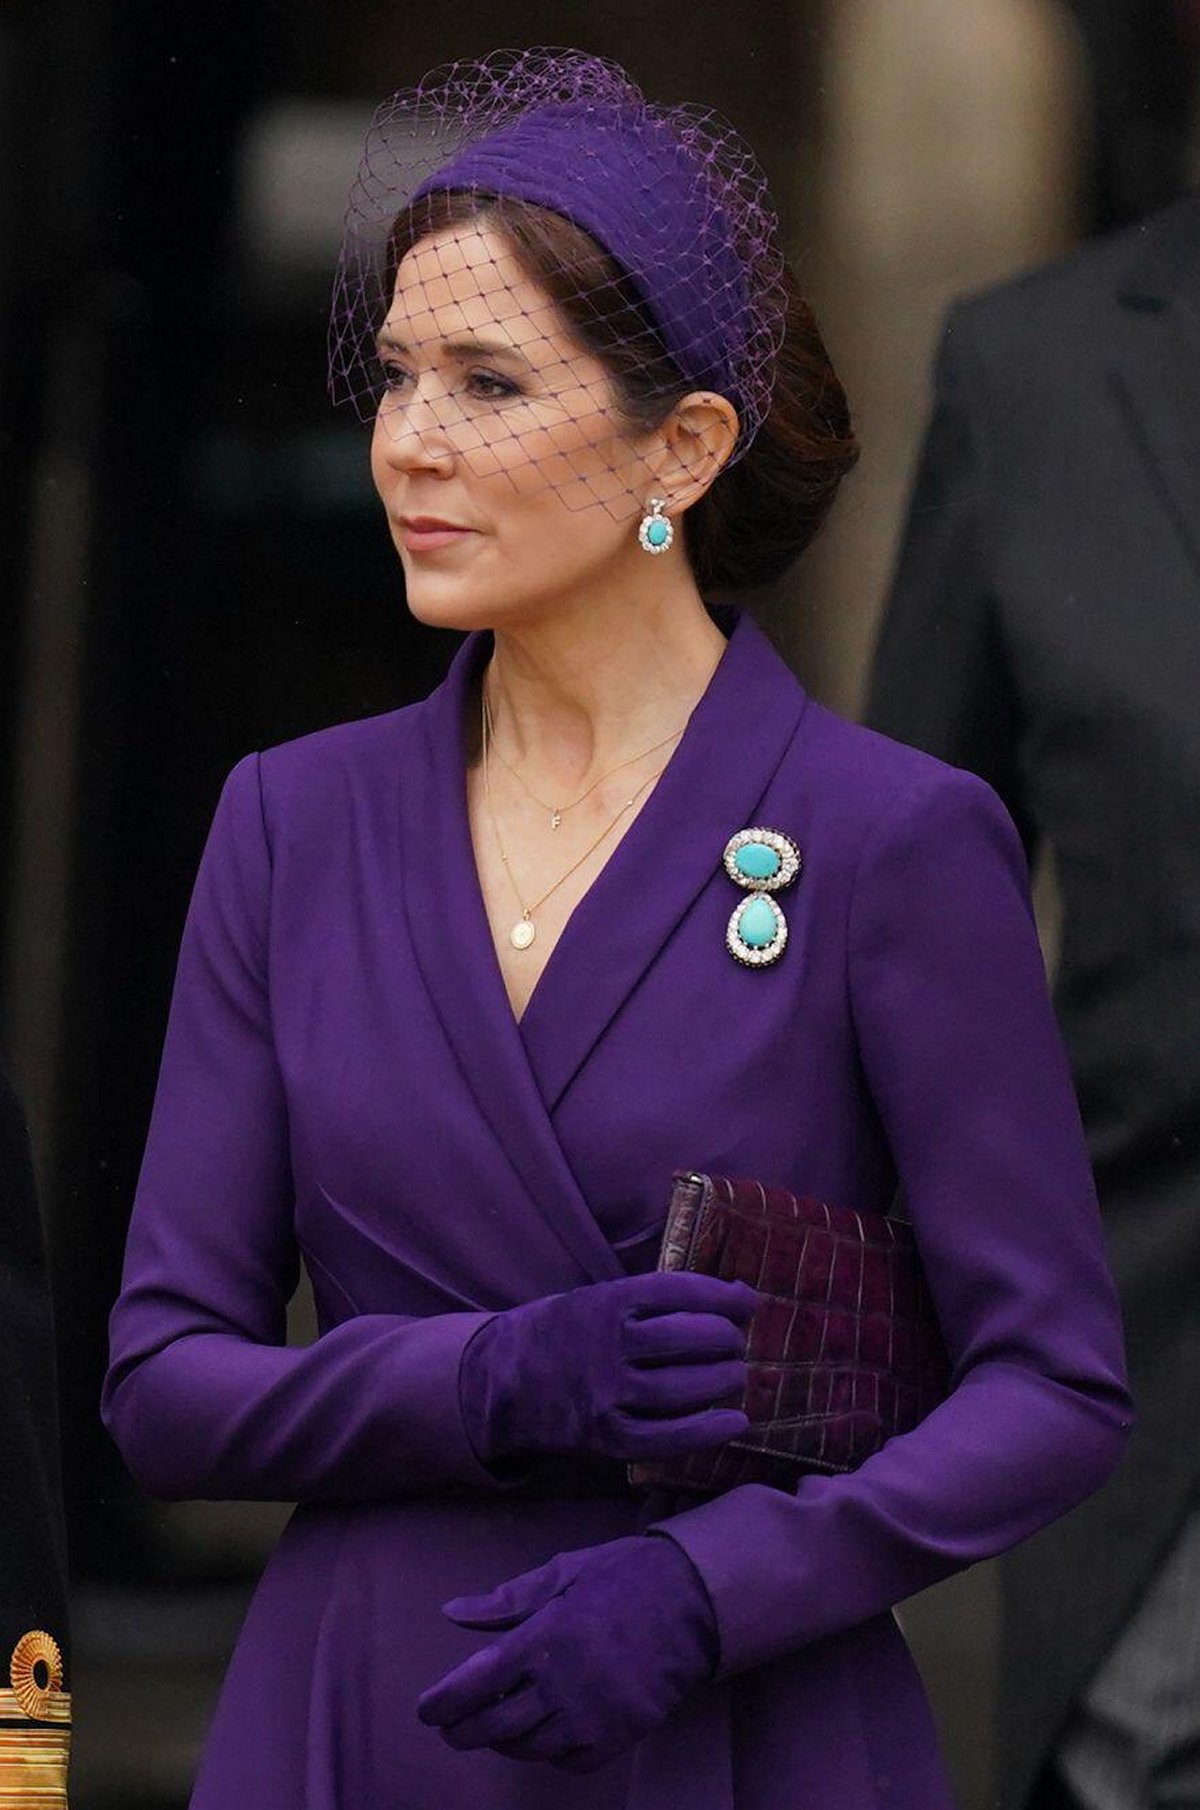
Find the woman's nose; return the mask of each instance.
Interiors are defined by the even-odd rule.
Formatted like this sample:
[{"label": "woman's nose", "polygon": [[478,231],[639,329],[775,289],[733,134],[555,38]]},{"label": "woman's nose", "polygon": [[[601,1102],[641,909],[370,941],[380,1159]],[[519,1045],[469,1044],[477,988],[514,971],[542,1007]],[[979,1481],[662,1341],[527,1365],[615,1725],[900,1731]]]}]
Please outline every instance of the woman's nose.
[{"label": "woman's nose", "polygon": [[453,464],[454,452],[448,429],[446,400],[416,393],[406,397],[384,395],[377,417],[377,433],[380,437],[382,454],[386,461],[399,470],[448,468]]}]

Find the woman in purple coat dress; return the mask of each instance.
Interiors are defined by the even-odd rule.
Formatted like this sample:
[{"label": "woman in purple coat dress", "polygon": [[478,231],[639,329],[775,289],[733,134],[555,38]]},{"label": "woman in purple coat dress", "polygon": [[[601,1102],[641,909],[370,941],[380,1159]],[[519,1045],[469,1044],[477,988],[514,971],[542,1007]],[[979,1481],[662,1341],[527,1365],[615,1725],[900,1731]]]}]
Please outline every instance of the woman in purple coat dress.
[{"label": "woman in purple coat dress", "polygon": [[[373,470],[417,616],[470,632],[443,686],[422,704],[247,757],[229,776],[190,908],[113,1341],[105,1415],[136,1474],[160,1495],[292,1499],[298,1505],[245,1621],[192,1801],[196,1810],[549,1810],[944,1810],[950,1800],[927,1707],[892,1605],[1059,1515],[1109,1475],[1129,1426],[1119,1329],[1073,1097],[1048,1005],[1019,846],[1002,808],[978,780],[840,721],[810,701],[749,618],[708,610],[701,591],[777,575],[813,535],[854,452],[843,396],[782,261],[761,175],[729,128],[693,110],[652,108],[620,71],[575,53],[524,54],[451,70],[380,112],[356,188],[335,306],[333,390],[370,404]],[[632,1491],[626,1462],[704,1449],[738,1433],[748,1289],[653,1269],[674,1168],[746,1174],[870,1211],[903,1190],[953,1366],[948,1399],[852,1473],[689,1500]],[[774,828],[804,853],[797,882],[735,935],[725,844],[747,826]],[[316,1295],[321,1335],[303,1350],[284,1345],[284,1315],[302,1259]]]}]

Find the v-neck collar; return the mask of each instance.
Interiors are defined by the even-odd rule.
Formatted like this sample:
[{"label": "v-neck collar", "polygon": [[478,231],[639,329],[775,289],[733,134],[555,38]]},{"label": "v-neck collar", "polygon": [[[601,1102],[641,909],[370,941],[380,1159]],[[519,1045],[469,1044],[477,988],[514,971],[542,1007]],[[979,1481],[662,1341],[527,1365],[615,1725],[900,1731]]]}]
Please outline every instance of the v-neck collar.
[{"label": "v-neck collar", "polygon": [[548,1110],[553,1110],[577,1071],[703,888],[718,874],[727,838],[754,821],[754,810],[793,735],[807,700],[795,679],[750,617],[742,615],[673,755],[648,799],[567,921],[521,1019],[521,1034]]},{"label": "v-neck collar", "polygon": [[401,786],[405,901],[416,959],[464,1077],[540,1210],[589,1273],[600,1277],[620,1273],[619,1264],[584,1202],[547,1117],[583,1062],[703,887],[718,873],[727,837],[754,821],[756,807],[792,738],[807,701],[799,684],[750,618],[740,615],[711,680],[654,790],[569,918],[518,1024],[503,981],[476,867],[468,814],[463,729],[468,698],[491,645],[490,634],[471,635],[459,650],[446,681],[419,709],[418,772],[404,773]]}]

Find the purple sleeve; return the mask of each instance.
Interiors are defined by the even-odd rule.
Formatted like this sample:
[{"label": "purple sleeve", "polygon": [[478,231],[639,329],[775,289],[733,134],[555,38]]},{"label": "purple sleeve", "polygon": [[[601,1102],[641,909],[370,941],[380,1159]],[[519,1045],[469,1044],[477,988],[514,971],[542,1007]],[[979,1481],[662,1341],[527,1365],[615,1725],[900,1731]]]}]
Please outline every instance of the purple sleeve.
[{"label": "purple sleeve", "polygon": [[461,1350],[489,1315],[466,1312],[412,1319],[379,1314],[350,1319],[304,1348],[286,1347],[286,1306],[298,1276],[285,1092],[273,1044],[266,973],[270,859],[263,819],[257,756],[236,766],[224,790],[200,869],[184,934],[152,1121],[130,1232],[122,1291],[111,1322],[111,1365],[104,1391],[104,1419],[139,1482],[158,1495],[282,1499],[369,1499],[467,1486],[495,1490],[498,1482],[477,1462],[463,1429],[457,1383]]},{"label": "purple sleeve", "polygon": [[749,1485],[659,1524],[692,1559],[709,1589],[721,1633],[723,1673],[735,1673],[865,1619],[972,1562],[1001,1552],[1070,1508],[1106,1480],[1121,1454],[1132,1416],[1124,1376],[1121,1326],[1072,1087],[1049,1001],[1028,900],[1024,857],[1009,819],[989,788],[966,773],[933,767],[891,807],[862,857],[848,929],[848,983],[864,1073],[890,1142],[954,1366],[951,1395],[918,1429],[890,1443],[853,1475],[805,1478],[795,1494]]}]

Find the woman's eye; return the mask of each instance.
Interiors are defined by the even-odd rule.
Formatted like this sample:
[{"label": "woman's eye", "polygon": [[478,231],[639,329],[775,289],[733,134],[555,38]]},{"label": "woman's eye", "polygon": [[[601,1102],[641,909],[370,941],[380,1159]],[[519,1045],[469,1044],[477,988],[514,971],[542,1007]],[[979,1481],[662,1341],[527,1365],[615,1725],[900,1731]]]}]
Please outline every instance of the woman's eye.
[{"label": "woman's eye", "polygon": [[489,400],[498,400],[516,396],[521,393],[518,386],[510,380],[489,371],[480,370],[471,372],[468,378],[469,393],[479,398]]},{"label": "woman's eye", "polygon": [[395,363],[381,360],[379,364],[379,369],[383,386],[389,391],[395,391],[402,388],[411,381],[411,374],[403,367]]}]

